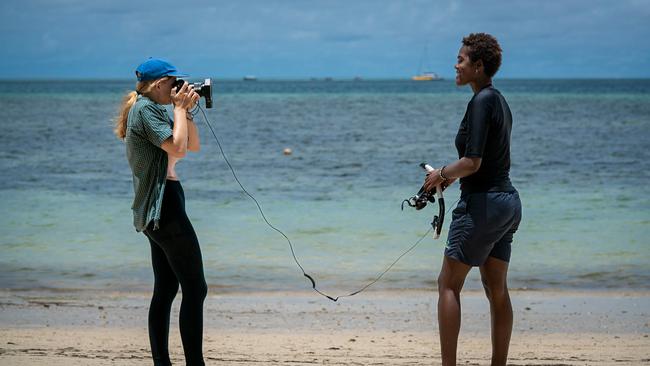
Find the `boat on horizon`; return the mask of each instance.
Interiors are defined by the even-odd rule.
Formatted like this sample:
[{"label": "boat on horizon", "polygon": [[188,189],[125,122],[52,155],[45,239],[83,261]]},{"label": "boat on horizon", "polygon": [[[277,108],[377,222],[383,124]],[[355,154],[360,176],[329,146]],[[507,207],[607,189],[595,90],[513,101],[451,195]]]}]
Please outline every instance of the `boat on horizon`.
[{"label": "boat on horizon", "polygon": [[412,80],[417,81],[433,81],[442,80],[442,78],[437,74],[433,72],[425,71],[426,72],[419,73],[416,75],[412,76]]},{"label": "boat on horizon", "polygon": [[426,62],[426,68],[425,70],[429,68],[428,61],[428,47],[425,45],[424,49],[419,62],[418,71],[416,75],[412,76],[411,80],[418,81],[432,81],[443,80],[437,73],[430,71],[423,71],[423,66]]},{"label": "boat on horizon", "polygon": [[257,81],[257,77],[253,75],[247,75],[243,77],[243,80],[246,81]]}]

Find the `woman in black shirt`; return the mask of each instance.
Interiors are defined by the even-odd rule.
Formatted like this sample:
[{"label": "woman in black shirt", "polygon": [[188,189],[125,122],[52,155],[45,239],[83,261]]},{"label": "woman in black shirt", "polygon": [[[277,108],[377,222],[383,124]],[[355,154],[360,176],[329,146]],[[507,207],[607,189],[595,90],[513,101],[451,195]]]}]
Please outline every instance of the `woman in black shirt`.
[{"label": "woman in black shirt", "polygon": [[459,159],[428,174],[424,188],[446,187],[460,177],[461,195],[458,205],[453,212],[443,263],[438,279],[438,318],[440,334],[442,365],[455,365],[457,343],[460,326],[460,294],[466,276],[472,267],[479,266],[484,289],[490,304],[492,331],[492,365],[505,365],[512,330],[513,316],[506,280],[512,240],[521,219],[521,205],[518,193],[511,183],[509,177],[510,161],[510,137],[512,125],[512,116],[506,100],[492,85],[492,78],[501,64],[501,49],[496,39],[489,34],[477,33],[465,37],[459,52],[456,67],[456,85],[471,85],[474,95],[468,105],[455,140]]}]

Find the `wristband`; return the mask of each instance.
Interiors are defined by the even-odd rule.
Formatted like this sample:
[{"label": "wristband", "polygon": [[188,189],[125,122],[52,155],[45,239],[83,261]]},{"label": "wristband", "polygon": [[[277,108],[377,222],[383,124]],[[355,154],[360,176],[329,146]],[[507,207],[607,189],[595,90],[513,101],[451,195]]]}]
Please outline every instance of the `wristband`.
[{"label": "wristband", "polygon": [[439,170],[439,177],[444,181],[442,182],[446,182],[448,179],[443,173],[443,169],[447,166],[442,166]]}]

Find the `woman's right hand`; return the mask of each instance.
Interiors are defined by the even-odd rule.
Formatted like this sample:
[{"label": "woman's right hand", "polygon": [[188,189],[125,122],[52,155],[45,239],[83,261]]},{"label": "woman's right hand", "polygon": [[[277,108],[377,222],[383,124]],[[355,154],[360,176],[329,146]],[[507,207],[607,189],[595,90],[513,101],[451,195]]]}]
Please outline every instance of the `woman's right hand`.
[{"label": "woman's right hand", "polygon": [[172,88],[171,93],[171,98],[175,108],[178,107],[187,110],[193,109],[199,99],[199,95],[189,85],[185,80],[180,90],[176,91],[176,88]]}]

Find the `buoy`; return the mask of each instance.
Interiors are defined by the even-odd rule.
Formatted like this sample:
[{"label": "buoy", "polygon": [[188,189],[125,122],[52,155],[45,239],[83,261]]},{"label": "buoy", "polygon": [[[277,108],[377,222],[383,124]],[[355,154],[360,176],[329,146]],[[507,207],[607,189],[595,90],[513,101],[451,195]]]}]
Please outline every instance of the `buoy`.
[{"label": "buoy", "polygon": [[291,155],[292,153],[292,149],[288,148],[286,148],[283,150],[283,154],[286,155]]}]

